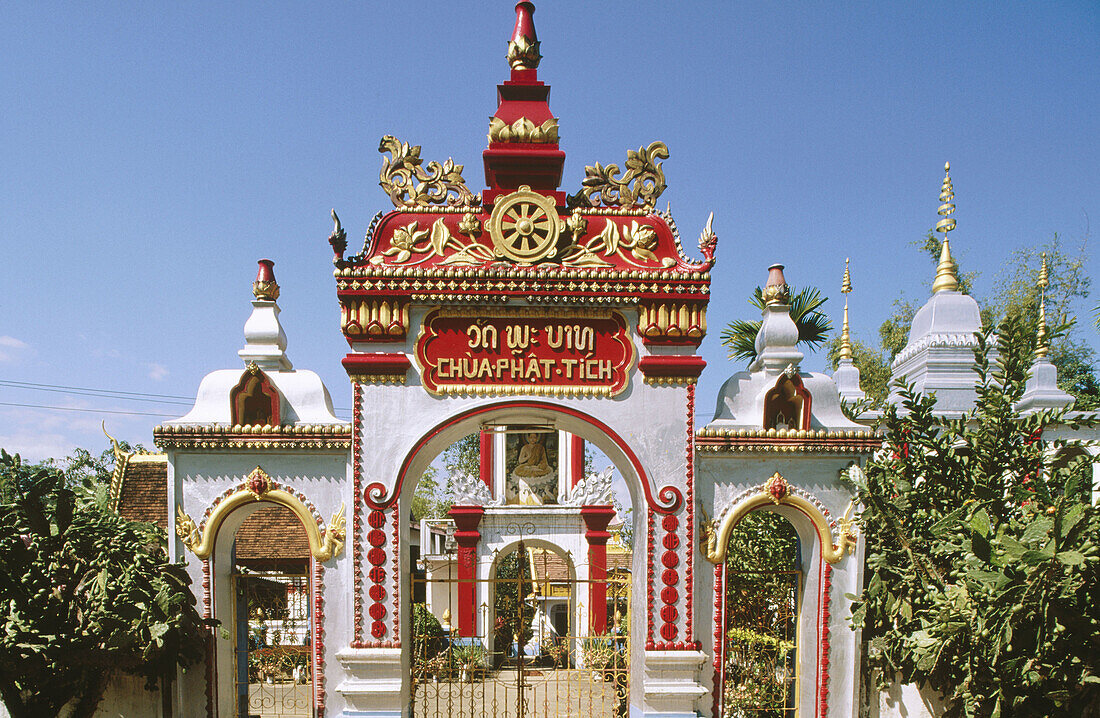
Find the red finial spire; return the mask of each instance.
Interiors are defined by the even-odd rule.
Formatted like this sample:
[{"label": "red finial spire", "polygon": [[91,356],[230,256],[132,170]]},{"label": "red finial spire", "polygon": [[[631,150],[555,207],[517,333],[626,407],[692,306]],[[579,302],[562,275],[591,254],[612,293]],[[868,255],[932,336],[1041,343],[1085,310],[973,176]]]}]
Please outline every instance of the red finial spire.
[{"label": "red finial spire", "polygon": [[498,86],[498,107],[490,122],[489,147],[483,154],[488,189],[483,192],[483,203],[492,205],[498,196],[510,193],[525,185],[536,191],[554,198],[558,205],[565,206],[565,193],[557,190],[560,183],[565,155],[558,147],[558,123],[549,108],[548,99],[550,88],[538,80],[537,69],[540,60],[539,45],[532,17],[535,9],[532,3],[525,0],[516,4],[516,21],[508,47],[507,58],[512,69],[510,80]]},{"label": "red finial spire", "polygon": [[512,36],[509,42],[507,59],[514,70],[535,70],[538,66],[541,56],[539,52],[539,44],[532,16],[535,10],[533,3],[521,0],[515,7],[516,11],[516,21]]},{"label": "red finial spire", "polygon": [[274,301],[278,299],[279,293],[279,287],[275,279],[273,268],[274,261],[267,259],[262,259],[258,261],[258,272],[255,280],[253,284],[253,291],[256,299],[263,300]]}]

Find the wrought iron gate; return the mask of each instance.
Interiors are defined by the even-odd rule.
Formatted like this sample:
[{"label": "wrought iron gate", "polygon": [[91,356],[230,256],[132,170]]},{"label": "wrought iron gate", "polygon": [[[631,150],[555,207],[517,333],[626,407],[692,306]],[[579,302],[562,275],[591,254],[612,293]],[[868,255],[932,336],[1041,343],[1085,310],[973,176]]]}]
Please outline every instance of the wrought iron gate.
[{"label": "wrought iron gate", "polygon": [[797,713],[798,664],[797,657],[797,636],[802,577],[799,564],[798,534],[787,520],[775,513],[757,512],[746,516],[731,534],[725,573],[723,620],[724,641],[722,646],[720,710],[721,718],[794,718]]},{"label": "wrought iron gate", "polygon": [[427,576],[414,576],[414,596],[424,595],[425,601],[413,605],[412,705],[415,718],[467,717],[556,718],[560,716],[621,717],[628,713],[629,665],[629,574],[610,574],[597,588],[606,589],[607,622],[600,632],[590,630],[588,599],[592,582],[575,580],[565,558],[544,549],[530,550],[521,542],[517,551],[495,558],[493,578],[473,581],[476,596],[474,630],[459,628],[458,580],[449,557],[428,567]]},{"label": "wrought iron gate", "polygon": [[270,572],[234,574],[236,644],[235,657],[237,718],[307,718],[313,715],[311,661],[312,617],[310,609],[308,576]]}]

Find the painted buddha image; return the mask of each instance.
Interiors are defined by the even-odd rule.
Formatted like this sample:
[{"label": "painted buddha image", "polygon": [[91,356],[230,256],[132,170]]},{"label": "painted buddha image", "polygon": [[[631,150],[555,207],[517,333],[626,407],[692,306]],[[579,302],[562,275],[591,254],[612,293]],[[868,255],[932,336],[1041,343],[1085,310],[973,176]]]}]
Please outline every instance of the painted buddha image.
[{"label": "painted buddha image", "polygon": [[[507,503],[525,505],[557,504],[558,480],[556,465],[556,442],[557,436],[555,432],[527,432],[511,436],[508,449],[509,467],[507,486]],[[555,445],[548,448],[549,443]],[[513,466],[511,459],[515,457]]]}]

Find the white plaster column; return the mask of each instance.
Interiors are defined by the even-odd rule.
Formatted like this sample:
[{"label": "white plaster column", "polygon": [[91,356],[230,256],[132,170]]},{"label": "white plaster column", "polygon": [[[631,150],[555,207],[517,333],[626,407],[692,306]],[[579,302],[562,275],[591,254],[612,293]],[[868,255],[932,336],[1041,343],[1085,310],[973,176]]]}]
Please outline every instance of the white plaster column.
[{"label": "white plaster column", "polygon": [[345,700],[345,708],[340,718],[401,718],[408,695],[404,680],[409,671],[409,660],[402,648],[346,648],[338,651],[336,655],[344,674],[344,679],[334,688]]},{"label": "white plaster column", "polygon": [[706,663],[708,657],[701,651],[672,650],[668,651],[645,651],[644,708],[645,718],[697,718],[696,702],[710,692],[699,681],[699,672]]}]

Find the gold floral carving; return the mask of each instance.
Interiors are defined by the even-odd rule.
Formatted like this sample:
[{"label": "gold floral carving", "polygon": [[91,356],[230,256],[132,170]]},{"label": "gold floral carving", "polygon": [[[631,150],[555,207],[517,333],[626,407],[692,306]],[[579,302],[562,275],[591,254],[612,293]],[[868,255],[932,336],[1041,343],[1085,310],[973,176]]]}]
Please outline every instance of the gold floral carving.
[{"label": "gold floral carving", "polygon": [[537,144],[550,143],[557,143],[559,139],[559,128],[557,118],[552,118],[547,120],[540,125],[536,125],[532,120],[522,117],[510,124],[494,116],[490,121],[489,133],[488,138],[490,142],[513,143],[533,143]]},{"label": "gold floral carving", "polygon": [[270,281],[255,280],[253,284],[253,292],[254,296],[257,300],[276,301],[279,297],[280,291],[280,287],[274,280]]},{"label": "gold floral carving", "polygon": [[[608,267],[613,265],[605,257],[618,256],[628,263],[638,267],[646,267],[648,263],[657,263],[658,259],[653,252],[658,242],[656,231],[652,226],[638,223],[635,219],[629,226],[621,226],[609,220],[602,231],[583,244],[575,242],[564,250],[562,261],[563,266],[582,267]],[[586,224],[580,225],[578,230],[573,230],[585,219],[574,212],[567,223],[567,228],[577,237],[586,229]],[[660,261],[660,266],[666,268],[673,266],[676,261],[668,257]]]},{"label": "gold floral carving", "polygon": [[409,325],[409,316],[408,303],[396,300],[372,298],[353,300],[341,304],[342,324],[343,333],[350,337],[378,341],[400,340],[406,335]]},{"label": "gold floral carving", "polygon": [[[391,265],[407,264],[409,266],[419,264],[435,256],[443,257],[439,265],[474,266],[495,260],[492,249],[473,240],[464,243],[453,235],[442,217],[435,221],[429,229],[420,229],[419,222],[415,221],[395,230],[391,240],[391,246],[382,252],[382,256],[371,257],[371,263],[378,265],[384,262],[383,257],[393,257]],[[466,220],[471,217],[476,224],[477,218],[468,213],[462,220],[471,231],[467,236],[471,236],[476,232]],[[418,259],[410,262],[415,254]]]},{"label": "gold floral carving", "polygon": [[391,158],[384,158],[379,182],[397,208],[420,207],[436,204],[471,206],[479,204],[479,198],[468,189],[462,176],[463,166],[449,159],[443,164],[433,161],[424,166],[420,155],[421,147],[402,142],[390,135],[385,135],[380,142],[379,153],[391,153]]},{"label": "gold floral carving", "polygon": [[659,340],[701,340],[706,333],[706,305],[697,303],[660,302],[650,303],[639,303],[639,313],[638,332],[645,338]]},{"label": "gold floral carving", "polygon": [[[727,547],[732,530],[740,520],[754,510],[764,506],[777,505],[791,506],[806,516],[812,524],[820,540],[822,557],[827,563],[835,564],[854,551],[858,538],[856,530],[856,520],[850,517],[855,505],[854,499],[849,505],[844,516],[837,524],[839,534],[837,543],[833,543],[833,533],[828,520],[817,504],[790,490],[784,478],[777,471],[758,491],[738,503],[718,521],[701,512],[699,541],[701,553],[712,563],[720,563],[726,560]],[[782,491],[776,489],[782,487]]]},{"label": "gold floral carving", "polygon": [[508,42],[507,60],[512,69],[521,70],[537,69],[542,57],[540,53],[540,42],[521,35],[514,40]]},{"label": "gold floral carving", "polygon": [[586,167],[582,188],[578,193],[569,197],[570,206],[588,206],[627,207],[639,204],[651,209],[666,187],[664,172],[658,159],[667,159],[670,153],[663,142],[655,141],[647,147],[642,147],[635,151],[628,151],[624,174],[619,179],[620,167],[614,164],[604,166],[599,163]]},{"label": "gold floral carving", "polygon": [[342,503],[329,522],[328,527],[323,533],[318,525],[319,521],[297,496],[281,489],[271,489],[259,497],[245,487],[231,494],[213,508],[201,529],[184,511],[182,506],[177,505],[176,534],[187,549],[200,559],[208,558],[212,554],[217,533],[221,525],[233,510],[259,500],[280,504],[291,510],[301,522],[307,536],[311,554],[317,561],[323,562],[342,554],[346,538],[345,505]]}]

